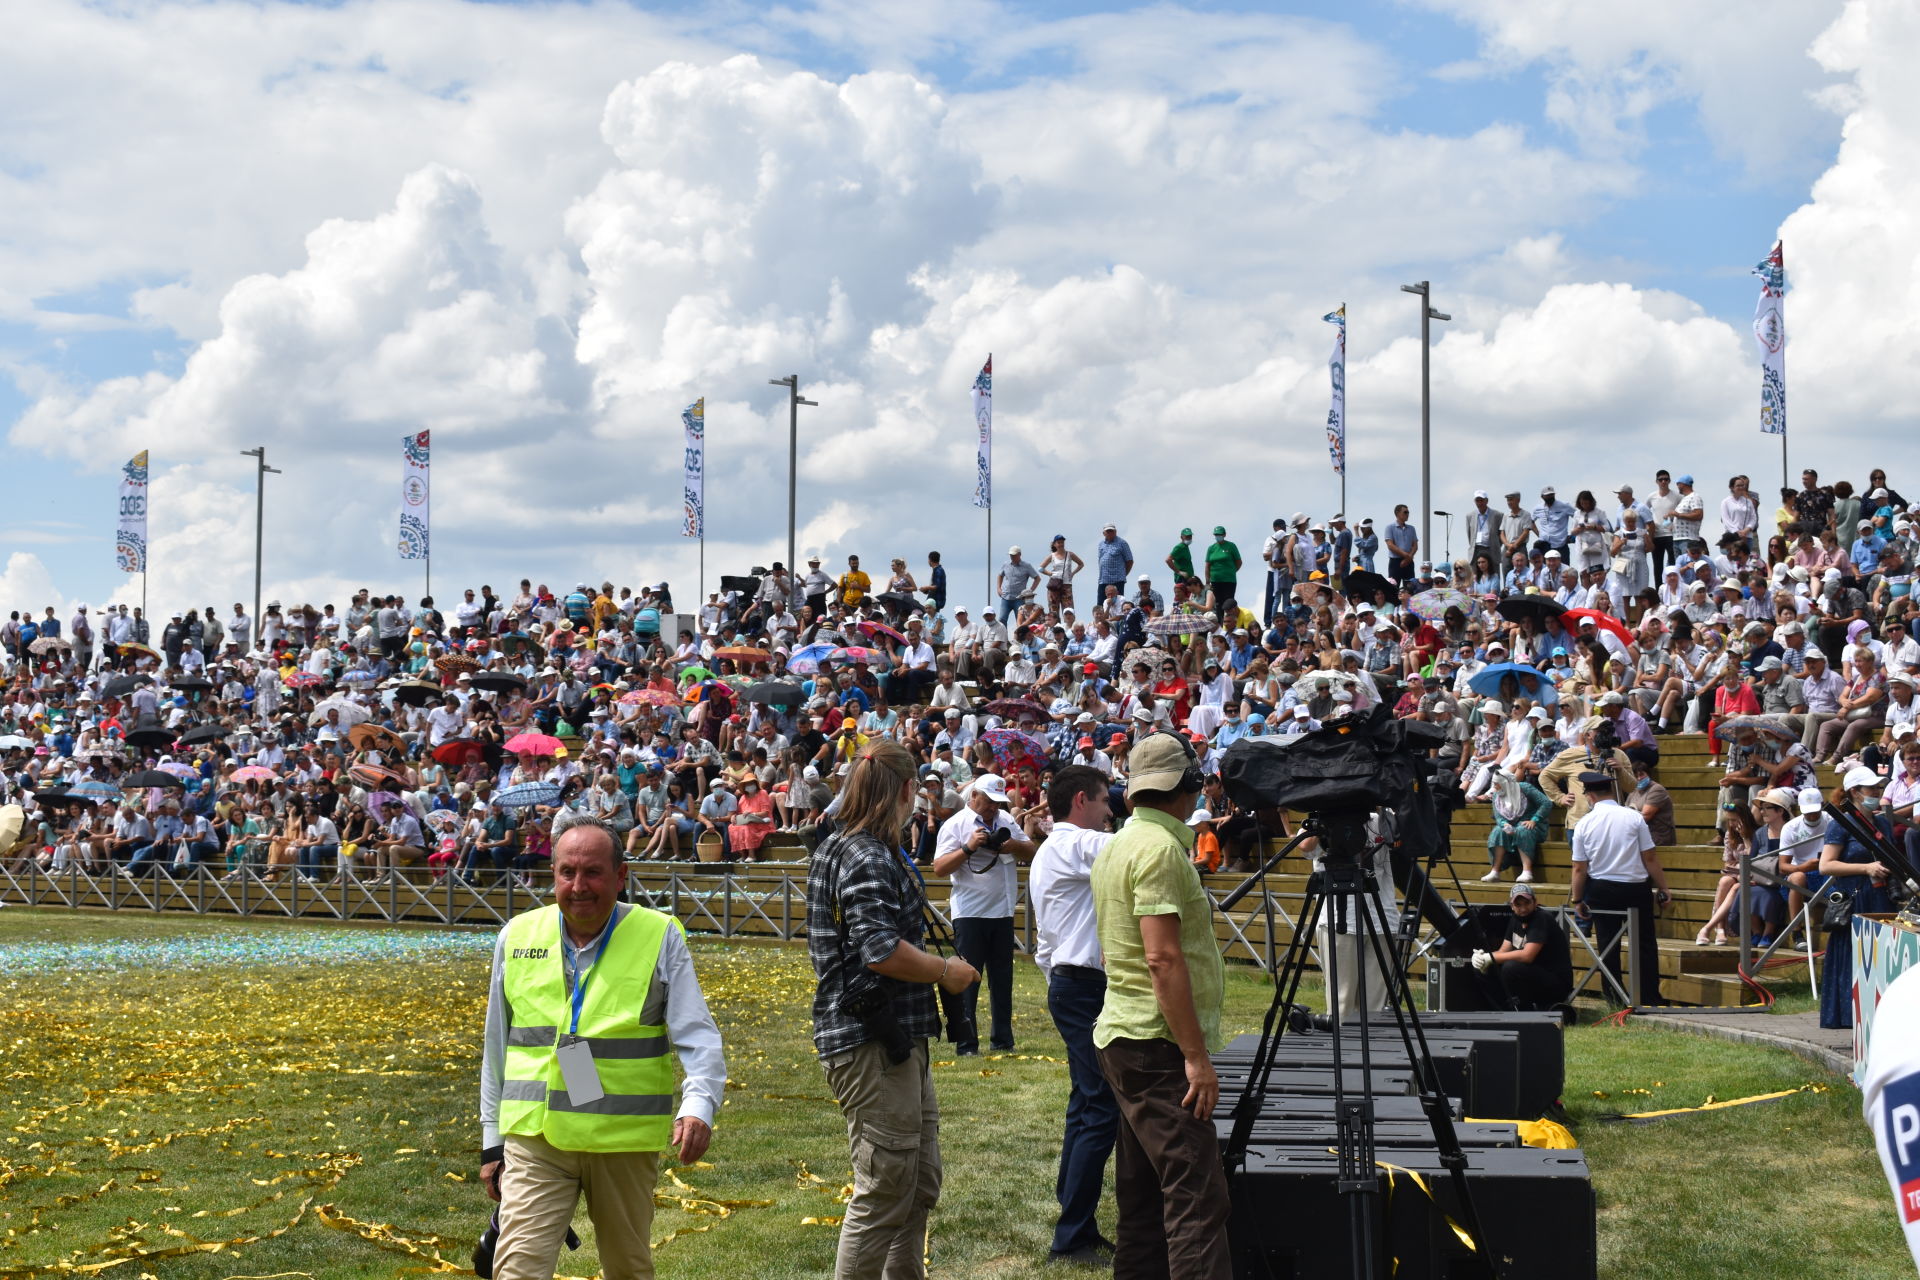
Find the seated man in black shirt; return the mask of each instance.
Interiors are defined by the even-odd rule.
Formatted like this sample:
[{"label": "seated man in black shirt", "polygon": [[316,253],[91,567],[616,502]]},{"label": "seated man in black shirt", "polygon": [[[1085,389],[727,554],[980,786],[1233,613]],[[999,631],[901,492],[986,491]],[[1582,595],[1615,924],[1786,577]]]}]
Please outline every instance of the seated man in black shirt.
[{"label": "seated man in black shirt", "polygon": [[1566,1001],[1571,995],[1573,980],[1569,944],[1563,931],[1546,913],[1539,911],[1530,884],[1514,884],[1509,901],[1512,916],[1504,938],[1495,952],[1476,951],[1473,957],[1474,968],[1497,980],[1505,1006],[1518,1010],[1546,1010]]}]

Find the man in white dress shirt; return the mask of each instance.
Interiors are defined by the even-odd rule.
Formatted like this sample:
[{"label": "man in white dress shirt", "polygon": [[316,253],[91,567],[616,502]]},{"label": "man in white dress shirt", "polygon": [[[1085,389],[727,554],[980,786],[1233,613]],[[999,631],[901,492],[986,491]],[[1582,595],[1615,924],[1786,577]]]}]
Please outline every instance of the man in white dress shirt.
[{"label": "man in white dress shirt", "polygon": [[1047,980],[1049,1010],[1069,1054],[1070,1091],[1055,1191],[1061,1210],[1048,1261],[1098,1263],[1110,1245],[1099,1233],[1096,1217],[1106,1166],[1115,1144],[1119,1110],[1099,1064],[1093,1041],[1093,1027],[1105,1000],[1106,978],[1098,940],[1090,877],[1095,860],[1112,836],[1107,829],[1110,812],[1108,777],[1100,771],[1080,764],[1062,768],[1049,787],[1048,802],[1054,826],[1033,860],[1028,886],[1036,924],[1035,959]]},{"label": "man in white dress shirt", "polygon": [[[1631,912],[1635,935],[1630,992],[1638,1005],[1661,1005],[1655,913],[1671,899],[1646,819],[1636,810],[1623,807],[1616,801],[1612,774],[1591,770],[1578,777],[1593,806],[1573,830],[1571,841],[1571,883],[1568,903],[1583,920],[1595,909]],[[1599,936],[1610,940],[1602,949],[1602,959],[1617,981],[1621,979],[1619,926],[1609,919],[1600,925]]]}]

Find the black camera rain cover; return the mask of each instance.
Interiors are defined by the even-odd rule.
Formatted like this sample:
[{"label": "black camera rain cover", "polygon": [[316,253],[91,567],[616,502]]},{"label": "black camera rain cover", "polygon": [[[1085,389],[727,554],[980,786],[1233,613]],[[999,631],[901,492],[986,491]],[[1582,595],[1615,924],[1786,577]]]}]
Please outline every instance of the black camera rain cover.
[{"label": "black camera rain cover", "polygon": [[1366,719],[1349,719],[1283,743],[1270,739],[1242,738],[1223,754],[1220,772],[1227,793],[1238,805],[1253,809],[1277,807],[1312,812],[1348,809],[1374,809],[1397,800],[1392,771],[1374,742]]}]

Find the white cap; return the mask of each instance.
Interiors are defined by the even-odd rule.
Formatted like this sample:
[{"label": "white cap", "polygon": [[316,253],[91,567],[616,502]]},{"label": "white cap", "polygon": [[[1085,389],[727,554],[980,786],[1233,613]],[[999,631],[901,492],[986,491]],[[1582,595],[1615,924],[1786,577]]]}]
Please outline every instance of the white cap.
[{"label": "white cap", "polygon": [[1485,500],[1489,498],[1489,494],[1484,490],[1475,490],[1472,496],[1476,500]]},{"label": "white cap", "polygon": [[1885,786],[1887,779],[1880,776],[1873,769],[1862,766],[1857,766],[1846,773],[1842,781],[1843,788],[1850,791],[1857,788]]},{"label": "white cap", "polygon": [[977,792],[998,803],[1005,803],[1009,800],[1004,781],[999,775],[989,773],[978,776],[971,785],[970,790]]},{"label": "white cap", "polygon": [[1188,825],[1196,826],[1213,820],[1210,812],[1205,809],[1197,809],[1189,816]]},{"label": "white cap", "polygon": [[1804,814],[1818,813],[1822,810],[1824,801],[1822,794],[1817,788],[1808,788],[1800,791],[1798,795],[1798,804],[1800,812]]},{"label": "white cap", "polygon": [[1536,721],[1545,722],[1550,719],[1549,713],[1542,706],[1535,706],[1528,714],[1528,718]]},{"label": "white cap", "polygon": [[1304,705],[1297,704],[1293,714],[1295,719],[1310,719],[1310,714],[1309,708]]},{"label": "white cap", "polygon": [[1008,553],[1010,556],[1022,554],[1021,546],[1015,545],[1009,547]]}]

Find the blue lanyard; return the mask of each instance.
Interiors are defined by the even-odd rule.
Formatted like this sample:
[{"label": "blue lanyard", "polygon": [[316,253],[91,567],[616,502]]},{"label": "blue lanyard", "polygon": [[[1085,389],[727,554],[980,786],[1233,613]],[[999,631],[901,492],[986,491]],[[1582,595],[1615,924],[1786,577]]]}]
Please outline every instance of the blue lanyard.
[{"label": "blue lanyard", "polygon": [[[569,1033],[576,1035],[584,1000],[584,995],[591,973],[603,955],[618,917],[617,908],[602,933],[594,950],[593,960],[585,970],[577,970],[571,998],[571,1019]],[[573,953],[577,961],[577,949]]]}]

